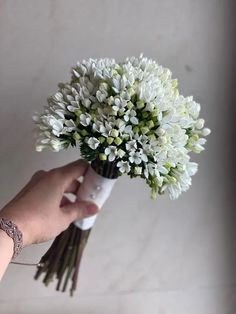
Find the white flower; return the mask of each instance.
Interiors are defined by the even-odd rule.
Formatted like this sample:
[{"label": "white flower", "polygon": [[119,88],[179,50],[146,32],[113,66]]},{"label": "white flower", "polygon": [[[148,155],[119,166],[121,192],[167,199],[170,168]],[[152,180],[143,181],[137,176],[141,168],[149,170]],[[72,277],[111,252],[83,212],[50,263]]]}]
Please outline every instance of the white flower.
[{"label": "white flower", "polygon": [[70,132],[69,133],[75,130],[77,130],[77,127],[75,123],[71,118],[70,120],[66,120],[65,123],[66,127],[64,128],[66,132]]},{"label": "white flower", "polygon": [[122,101],[120,98],[116,97],[114,101],[114,105],[112,107],[115,112],[124,112],[124,108],[126,107],[126,101],[122,99]]},{"label": "white flower", "polygon": [[89,108],[91,104],[91,100],[87,98],[83,98],[85,99],[81,99],[83,100],[81,101],[84,107]]},{"label": "white flower", "polygon": [[144,153],[143,149],[139,149],[140,156],[142,160],[142,161],[147,162],[148,162],[148,158],[146,154]]},{"label": "white flower", "polygon": [[117,167],[118,167],[120,172],[123,173],[129,173],[131,168],[128,162],[129,161],[120,161],[117,163]]},{"label": "white flower", "polygon": [[132,109],[130,111],[130,109],[126,111],[124,116],[124,120],[127,122],[129,121],[133,124],[137,125],[139,122],[136,116],[136,111]]},{"label": "white flower", "polygon": [[91,120],[91,115],[90,115],[87,113],[83,114],[81,114],[79,118],[80,119],[80,123],[84,126],[88,126],[90,124]]},{"label": "white flower", "polygon": [[105,137],[108,137],[110,134],[113,128],[112,125],[107,122],[104,123],[106,124],[101,124],[99,128],[99,132]]},{"label": "white flower", "polygon": [[92,138],[89,138],[87,143],[91,149],[92,148],[94,151],[100,144],[100,143],[98,139],[94,137],[90,137]]},{"label": "white flower", "polygon": [[132,140],[132,141],[127,142],[125,146],[126,146],[126,150],[132,152],[130,151],[135,151],[137,148],[137,141],[136,140]]},{"label": "white flower", "polygon": [[114,146],[109,146],[105,149],[105,153],[108,157],[109,162],[110,161],[114,161],[117,155],[117,148]]},{"label": "white flower", "polygon": [[62,135],[63,127],[64,127],[63,124],[64,120],[60,119],[55,119],[54,117],[50,117],[48,120],[48,124],[50,125],[52,129],[52,133],[58,137],[59,137],[61,133]]},{"label": "white flower", "polygon": [[106,91],[102,91],[98,90],[96,93],[97,100],[101,103],[104,102],[108,94]]},{"label": "white flower", "polygon": [[142,161],[142,157],[141,159],[142,154],[140,152],[136,151],[131,151],[129,154],[129,160],[131,163],[140,164]]},{"label": "white flower", "polygon": [[171,199],[177,199],[182,192],[183,191],[187,191],[189,188],[192,182],[191,177],[192,176],[196,174],[198,167],[197,163],[191,162],[187,162],[186,164],[180,165],[175,169],[172,170],[172,174],[176,181],[175,183],[169,184],[163,186],[163,190],[166,189],[168,190]]}]

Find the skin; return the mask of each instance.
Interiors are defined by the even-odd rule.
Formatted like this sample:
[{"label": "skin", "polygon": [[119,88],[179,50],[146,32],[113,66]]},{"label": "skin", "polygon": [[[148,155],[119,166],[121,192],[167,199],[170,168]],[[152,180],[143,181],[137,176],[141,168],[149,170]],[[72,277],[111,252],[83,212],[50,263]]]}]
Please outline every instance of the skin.
[{"label": "skin", "polygon": [[[44,242],[54,238],[68,227],[74,220],[84,218],[96,214],[99,209],[94,203],[83,201],[78,201],[72,202],[63,194],[68,193],[76,194],[80,185],[78,178],[83,177],[89,165],[85,160],[79,160],[64,166],[46,171],[41,170],[36,172],[28,183],[0,212],[0,218],[8,218],[18,226],[23,235],[23,246]],[[4,231],[0,230],[0,281],[7,267],[11,260],[13,253],[13,241]]]}]

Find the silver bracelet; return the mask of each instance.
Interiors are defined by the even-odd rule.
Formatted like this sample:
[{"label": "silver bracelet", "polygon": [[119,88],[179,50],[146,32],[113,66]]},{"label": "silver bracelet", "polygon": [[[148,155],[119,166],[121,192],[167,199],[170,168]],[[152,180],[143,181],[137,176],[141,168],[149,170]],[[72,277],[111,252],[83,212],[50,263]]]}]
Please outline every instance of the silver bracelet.
[{"label": "silver bracelet", "polygon": [[15,224],[10,220],[6,218],[0,218],[0,229],[6,232],[7,235],[13,240],[14,244],[14,250],[12,259],[16,258],[21,251],[23,247],[23,237],[22,233],[18,228],[16,224]]}]

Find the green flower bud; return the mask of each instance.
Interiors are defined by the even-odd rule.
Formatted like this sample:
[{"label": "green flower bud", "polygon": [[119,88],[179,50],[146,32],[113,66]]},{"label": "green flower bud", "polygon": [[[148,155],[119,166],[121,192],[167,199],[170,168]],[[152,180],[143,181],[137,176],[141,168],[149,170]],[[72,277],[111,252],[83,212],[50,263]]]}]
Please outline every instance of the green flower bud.
[{"label": "green flower bud", "polygon": [[81,139],[81,135],[77,132],[76,131],[73,135],[74,140],[79,141]]},{"label": "green flower bud", "polygon": [[108,85],[106,82],[102,82],[101,84],[100,82],[99,89],[103,91],[105,90],[106,91],[107,90],[109,86]]},{"label": "green flower bud", "polygon": [[110,106],[114,104],[114,97],[112,96],[110,96],[107,101],[107,102]]},{"label": "green flower bud", "polygon": [[83,136],[85,136],[89,134],[86,129],[84,129],[80,131],[80,134]]},{"label": "green flower bud", "polygon": [[130,87],[131,88],[128,88],[127,92],[130,97],[132,97],[135,93],[135,92],[134,88]]},{"label": "green flower bud", "polygon": [[107,158],[106,154],[102,153],[99,154],[99,159],[101,160],[105,160],[103,161],[107,160]]},{"label": "green flower bud", "polygon": [[123,134],[123,139],[128,140],[129,140],[129,134],[125,134],[124,136]]},{"label": "green flower bud", "polygon": [[147,121],[146,126],[150,129],[154,127],[154,122],[152,120],[148,120],[150,121]]},{"label": "green flower bud", "polygon": [[191,140],[196,141],[200,140],[199,139],[199,138],[198,134],[194,134],[191,138]]},{"label": "green flower bud", "polygon": [[82,113],[83,112],[79,109],[76,109],[74,112],[77,117],[79,117]]},{"label": "green flower bud", "polygon": [[137,108],[140,109],[144,108],[145,104],[146,103],[142,100],[138,100],[140,101],[137,101]]},{"label": "green flower bud", "polygon": [[156,137],[154,133],[152,133],[148,135],[149,140],[154,140],[152,141],[156,140]]},{"label": "green flower bud", "polygon": [[139,133],[140,129],[138,126],[134,126],[133,129],[134,134],[135,133]]},{"label": "green flower bud", "polygon": [[120,158],[121,158],[126,154],[124,150],[120,149],[118,149],[117,154]]},{"label": "green flower bud", "polygon": [[153,117],[157,117],[159,113],[158,109],[154,109],[151,113],[152,118]]},{"label": "green flower bud", "polygon": [[134,105],[130,100],[127,104],[127,108],[131,110],[134,106]]},{"label": "green flower bud", "polygon": [[110,135],[115,138],[118,137],[119,133],[119,131],[115,129],[113,129],[112,128],[111,133]]},{"label": "green flower bud", "polygon": [[134,174],[139,175],[143,174],[142,173],[142,167],[137,167],[137,165],[134,169]]},{"label": "green flower bud", "polygon": [[175,177],[168,175],[166,175],[167,180],[168,178],[169,183],[176,183],[177,181]]},{"label": "green flower bud", "polygon": [[176,88],[178,85],[178,80],[177,79],[173,79],[171,82],[173,88]]},{"label": "green flower bud", "polygon": [[118,146],[123,142],[121,138],[120,137],[116,137],[114,141],[117,146]]},{"label": "green flower bud", "polygon": [[145,110],[142,114],[142,116],[144,119],[148,117],[149,115],[150,114],[146,111]]},{"label": "green flower bud", "polygon": [[109,145],[113,143],[112,142],[114,141],[114,138],[110,137],[108,137],[107,140],[107,142]]},{"label": "green flower bud", "polygon": [[99,137],[98,139],[101,144],[104,143],[105,139],[104,137]]},{"label": "green flower bud", "polygon": [[145,126],[145,122],[144,121],[140,121],[139,126],[141,128]]},{"label": "green flower bud", "polygon": [[79,125],[80,123],[80,117],[76,117],[76,122],[75,120],[76,125]]},{"label": "green flower bud", "polygon": [[142,134],[147,134],[149,132],[149,128],[147,127],[141,127],[141,130]]},{"label": "green flower bud", "polygon": [[171,168],[171,165],[168,161],[164,166],[169,172]]}]

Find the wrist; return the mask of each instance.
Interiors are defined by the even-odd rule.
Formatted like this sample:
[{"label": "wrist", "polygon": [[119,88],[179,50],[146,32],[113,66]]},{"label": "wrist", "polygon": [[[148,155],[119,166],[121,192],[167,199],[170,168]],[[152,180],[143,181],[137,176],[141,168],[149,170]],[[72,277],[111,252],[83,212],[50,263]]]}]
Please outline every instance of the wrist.
[{"label": "wrist", "polygon": [[0,229],[5,232],[5,233],[8,237],[12,239],[13,243],[13,254],[12,258],[14,259],[21,251],[23,247],[23,238],[22,233],[19,229],[17,225],[12,221],[6,218],[0,218]]},{"label": "wrist", "polygon": [[0,248],[1,246],[0,255],[0,282],[2,278],[4,273],[6,270],[12,258],[14,250],[14,243],[12,239],[2,230],[0,228]]},{"label": "wrist", "polygon": [[20,212],[19,208],[16,212],[15,207],[5,207],[4,209],[0,211],[0,219],[3,218],[9,219],[11,221],[15,224],[22,235],[22,242],[23,247],[32,244],[30,238],[29,225],[28,227],[27,219],[25,219],[19,214]]},{"label": "wrist", "polygon": [[0,229],[0,240],[1,246],[7,247],[9,252],[10,252],[11,256],[13,255],[14,247],[14,243],[13,239],[9,237],[5,231]]}]

